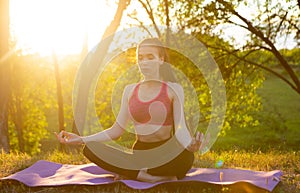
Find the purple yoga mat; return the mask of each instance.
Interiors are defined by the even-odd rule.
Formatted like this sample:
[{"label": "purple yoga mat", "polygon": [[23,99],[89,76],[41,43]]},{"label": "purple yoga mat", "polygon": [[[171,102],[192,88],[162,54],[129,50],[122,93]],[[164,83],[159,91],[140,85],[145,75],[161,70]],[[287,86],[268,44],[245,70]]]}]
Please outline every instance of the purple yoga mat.
[{"label": "purple yoga mat", "polygon": [[[94,185],[114,183],[113,177],[113,173],[107,171],[99,167],[92,163],[91,164],[77,165],[62,164],[41,160],[31,166],[21,171],[1,179],[4,180],[12,179],[23,183],[30,187],[43,186],[55,186],[75,184],[82,185]],[[193,168],[187,173],[186,177],[178,181],[173,181],[170,183],[174,183],[188,181],[195,181],[221,185],[229,185],[241,182],[245,182],[266,190],[272,191],[279,182],[282,174],[281,170],[276,170],[268,172],[255,171],[238,169],[223,169],[201,168]],[[119,180],[129,187],[135,189],[147,189],[166,182],[152,183],[148,183],[132,180]]]}]

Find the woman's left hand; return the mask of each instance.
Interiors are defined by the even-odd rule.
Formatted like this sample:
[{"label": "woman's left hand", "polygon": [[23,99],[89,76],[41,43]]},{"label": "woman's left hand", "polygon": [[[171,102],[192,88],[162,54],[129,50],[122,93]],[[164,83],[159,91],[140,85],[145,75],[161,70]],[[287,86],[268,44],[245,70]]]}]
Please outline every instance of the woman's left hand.
[{"label": "woman's left hand", "polygon": [[63,130],[64,131],[61,131],[58,135],[55,131],[55,134],[60,143],[67,144],[72,144],[74,145],[83,144],[83,142],[82,138],[78,135],[73,133],[67,132]]},{"label": "woman's left hand", "polygon": [[191,152],[195,152],[200,150],[205,147],[208,143],[210,139],[210,135],[209,132],[207,136],[204,141],[204,134],[199,132],[197,132],[195,137],[193,137],[191,142],[189,146],[188,145],[186,149]]}]

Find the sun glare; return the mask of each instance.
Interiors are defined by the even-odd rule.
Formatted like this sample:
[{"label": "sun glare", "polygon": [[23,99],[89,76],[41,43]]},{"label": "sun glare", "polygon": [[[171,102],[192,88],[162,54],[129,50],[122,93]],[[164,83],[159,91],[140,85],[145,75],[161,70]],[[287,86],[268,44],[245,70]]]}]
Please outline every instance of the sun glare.
[{"label": "sun glare", "polygon": [[53,50],[58,54],[69,54],[80,53],[85,37],[88,37],[89,46],[91,47],[98,43],[106,27],[110,22],[113,17],[116,7],[115,3],[107,3],[107,1],[97,0],[14,0],[10,0],[10,20],[11,38],[16,47],[31,53],[38,53],[41,55],[51,55]]}]

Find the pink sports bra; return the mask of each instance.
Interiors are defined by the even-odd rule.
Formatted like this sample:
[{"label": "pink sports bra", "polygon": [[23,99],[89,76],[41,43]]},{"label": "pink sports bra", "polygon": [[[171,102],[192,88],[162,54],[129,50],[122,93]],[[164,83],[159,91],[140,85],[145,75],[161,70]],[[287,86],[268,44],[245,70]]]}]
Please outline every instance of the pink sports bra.
[{"label": "pink sports bra", "polygon": [[149,101],[144,102],[139,99],[138,94],[139,86],[140,88],[140,83],[138,83],[134,89],[133,93],[129,100],[129,112],[132,118],[136,123],[140,124],[144,124],[167,125],[172,125],[173,123],[173,106],[172,102],[169,97],[167,91],[168,85],[164,82],[162,82],[162,85],[159,93],[156,97]]}]

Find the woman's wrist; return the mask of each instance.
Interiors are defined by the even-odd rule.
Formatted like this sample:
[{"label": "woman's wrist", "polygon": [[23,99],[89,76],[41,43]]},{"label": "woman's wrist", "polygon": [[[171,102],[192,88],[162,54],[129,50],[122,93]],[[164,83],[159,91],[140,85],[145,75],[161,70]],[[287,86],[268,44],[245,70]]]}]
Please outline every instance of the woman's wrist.
[{"label": "woman's wrist", "polygon": [[85,144],[87,142],[87,138],[83,136],[80,136],[80,142],[81,144]]}]

